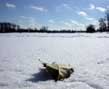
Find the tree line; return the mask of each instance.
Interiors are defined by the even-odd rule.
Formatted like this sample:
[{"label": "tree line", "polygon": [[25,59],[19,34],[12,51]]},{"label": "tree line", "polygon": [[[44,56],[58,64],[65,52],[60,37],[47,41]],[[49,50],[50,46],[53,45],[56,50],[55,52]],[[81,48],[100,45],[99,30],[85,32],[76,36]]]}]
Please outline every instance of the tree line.
[{"label": "tree line", "polygon": [[47,26],[43,26],[39,29],[35,28],[34,29],[30,28],[25,29],[20,27],[21,26],[8,22],[1,22],[0,25],[0,33],[13,32],[21,32],[19,33],[24,32],[30,32],[45,33],[87,33],[102,32],[109,32],[109,11],[108,9],[105,13],[105,17],[103,18],[101,18],[98,20],[99,24],[99,28],[95,29],[97,28],[92,24],[91,24],[87,26],[85,31],[79,30],[80,31],[68,29],[56,30],[49,30]]}]

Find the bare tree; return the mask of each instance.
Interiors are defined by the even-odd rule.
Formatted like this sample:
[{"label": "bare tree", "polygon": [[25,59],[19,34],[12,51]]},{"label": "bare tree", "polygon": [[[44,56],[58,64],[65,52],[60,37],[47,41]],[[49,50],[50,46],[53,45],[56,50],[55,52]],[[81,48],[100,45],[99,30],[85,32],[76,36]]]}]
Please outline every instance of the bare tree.
[{"label": "bare tree", "polygon": [[40,29],[40,31],[45,32],[43,31],[48,31],[48,27],[46,26],[42,26]]},{"label": "bare tree", "polygon": [[107,21],[103,18],[100,18],[99,21],[99,31],[104,32],[102,31],[106,31],[106,25],[105,21]]},{"label": "bare tree", "polygon": [[107,9],[106,14],[107,26],[107,30],[109,30],[109,9]]}]

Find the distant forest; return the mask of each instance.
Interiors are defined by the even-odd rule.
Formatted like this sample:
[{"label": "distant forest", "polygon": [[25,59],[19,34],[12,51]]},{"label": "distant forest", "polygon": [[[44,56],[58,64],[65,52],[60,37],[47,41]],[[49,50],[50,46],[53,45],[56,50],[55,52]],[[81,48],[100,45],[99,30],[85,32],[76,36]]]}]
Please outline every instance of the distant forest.
[{"label": "distant forest", "polygon": [[80,31],[82,30],[77,31],[73,29],[74,30],[69,29],[65,29],[53,30],[49,30],[47,26],[43,26],[39,29],[35,28],[34,29],[28,28],[26,29],[22,28],[18,25],[8,22],[0,22],[0,33],[6,33],[19,32],[19,33],[24,32],[30,32],[45,33],[88,33],[103,32],[109,32],[109,11],[108,9],[105,13],[105,14],[104,18],[101,18],[98,20],[99,24],[99,28],[96,29],[95,25],[91,24],[90,24],[87,26],[85,31]]}]

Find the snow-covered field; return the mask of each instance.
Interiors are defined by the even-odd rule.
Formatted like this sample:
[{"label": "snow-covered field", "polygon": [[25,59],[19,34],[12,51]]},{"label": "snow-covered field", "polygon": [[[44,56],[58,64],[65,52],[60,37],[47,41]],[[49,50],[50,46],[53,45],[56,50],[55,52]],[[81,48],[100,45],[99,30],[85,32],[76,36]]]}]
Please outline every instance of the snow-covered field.
[{"label": "snow-covered field", "polygon": [[[108,33],[104,33],[100,34],[101,33],[89,34],[46,34],[30,33],[32,34],[26,33],[20,33],[22,34],[17,33],[13,33],[11,34],[0,34],[0,89],[109,89],[109,35]],[[48,63],[57,62],[57,63],[70,64],[74,67],[75,72],[72,74],[70,78],[66,79],[63,81],[54,82],[45,72],[40,72],[40,69],[42,66],[38,60],[39,58],[43,61]]]}]

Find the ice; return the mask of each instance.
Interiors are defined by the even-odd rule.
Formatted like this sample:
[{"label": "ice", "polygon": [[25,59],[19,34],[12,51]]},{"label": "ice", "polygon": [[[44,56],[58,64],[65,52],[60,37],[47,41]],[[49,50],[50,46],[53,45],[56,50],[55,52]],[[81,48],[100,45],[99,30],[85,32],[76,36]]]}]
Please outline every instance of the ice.
[{"label": "ice", "polygon": [[[50,34],[42,33],[44,34],[38,33],[30,33],[32,34],[26,33],[19,33],[21,34],[15,33],[9,33],[0,34],[0,89],[109,89],[109,34],[107,33],[101,33],[87,34],[83,33],[79,34],[78,33],[72,34]],[[70,64],[74,68],[75,72],[71,75],[71,77],[62,81],[55,82],[51,77],[50,75],[43,71],[41,73],[40,69],[42,66],[40,62],[38,61],[39,57],[42,61],[49,63],[55,62],[58,63]]]}]

